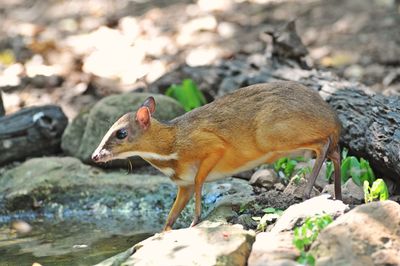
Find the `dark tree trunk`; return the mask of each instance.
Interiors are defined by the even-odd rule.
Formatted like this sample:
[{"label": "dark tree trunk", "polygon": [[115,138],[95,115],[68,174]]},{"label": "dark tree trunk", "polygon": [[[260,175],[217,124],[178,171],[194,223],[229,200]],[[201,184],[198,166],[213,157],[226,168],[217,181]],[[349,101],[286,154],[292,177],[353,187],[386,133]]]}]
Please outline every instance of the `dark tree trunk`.
[{"label": "dark tree trunk", "polygon": [[49,105],[48,106],[34,107],[24,109],[12,115],[0,117],[0,166],[13,161],[19,161],[29,157],[47,155],[56,153],[60,151],[61,136],[68,122],[67,118],[64,114],[60,107]]}]

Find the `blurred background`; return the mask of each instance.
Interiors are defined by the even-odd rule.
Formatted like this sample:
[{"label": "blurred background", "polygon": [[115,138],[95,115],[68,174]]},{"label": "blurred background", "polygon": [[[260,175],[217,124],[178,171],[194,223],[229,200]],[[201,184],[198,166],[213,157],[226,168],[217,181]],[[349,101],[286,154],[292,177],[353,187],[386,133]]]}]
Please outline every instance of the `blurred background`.
[{"label": "blurred background", "polygon": [[182,63],[192,66],[215,64],[221,59],[229,59],[239,53],[250,54],[263,51],[267,48],[263,33],[289,21],[295,19],[298,33],[309,52],[312,65],[317,68],[328,68],[345,78],[365,83],[375,91],[387,95],[400,94],[400,13],[399,0],[339,0],[335,1],[321,0],[200,0],[196,1],[180,0],[123,0],[119,1],[97,0],[0,0],[0,88],[3,92],[3,101],[8,114],[27,106],[55,103],[59,104],[71,120],[82,108],[107,95],[137,89],[146,89],[147,85]]}]

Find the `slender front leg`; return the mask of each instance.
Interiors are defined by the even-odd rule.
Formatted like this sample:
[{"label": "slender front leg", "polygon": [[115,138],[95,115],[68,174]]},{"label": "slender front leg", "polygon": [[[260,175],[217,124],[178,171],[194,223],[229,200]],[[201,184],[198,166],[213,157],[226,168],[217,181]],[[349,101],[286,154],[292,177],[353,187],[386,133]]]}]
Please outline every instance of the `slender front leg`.
[{"label": "slender front leg", "polygon": [[319,173],[323,163],[326,158],[328,149],[331,142],[329,138],[327,142],[327,143],[323,145],[321,149],[318,151],[316,151],[317,155],[314,165],[304,192],[304,196],[302,196],[306,199],[310,199],[311,192],[317,177]]},{"label": "slender front leg", "polygon": [[194,191],[194,186],[192,185],[188,185],[190,186],[179,186],[178,188],[178,192],[174,203],[172,208],[171,209],[169,214],[164,228],[163,231],[167,231],[171,230],[174,223],[192,196]]},{"label": "slender front leg", "polygon": [[341,165],[341,160],[340,149],[338,145],[334,150],[334,151],[329,154],[328,157],[329,158],[332,160],[334,167],[334,185],[335,195],[335,199],[340,200],[342,199],[341,188],[341,168],[340,163]]},{"label": "slender front leg", "polygon": [[219,152],[217,151],[210,155],[205,159],[202,161],[200,165],[197,173],[195,179],[195,213],[194,218],[191,224],[191,226],[193,226],[197,224],[200,220],[201,212],[201,197],[202,187],[208,175],[218,162],[221,158],[223,154],[223,152]]}]

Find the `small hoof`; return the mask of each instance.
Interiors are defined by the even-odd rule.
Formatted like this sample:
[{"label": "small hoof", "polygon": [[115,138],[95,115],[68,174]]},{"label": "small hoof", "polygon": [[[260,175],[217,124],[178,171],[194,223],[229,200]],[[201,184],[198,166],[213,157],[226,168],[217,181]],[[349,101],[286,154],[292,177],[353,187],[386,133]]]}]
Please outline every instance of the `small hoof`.
[{"label": "small hoof", "polygon": [[196,226],[199,222],[199,218],[195,218],[192,222],[190,226],[191,227],[192,227]]},{"label": "small hoof", "polygon": [[170,226],[165,226],[162,232],[167,232],[172,230],[172,227]]},{"label": "small hoof", "polygon": [[308,194],[304,194],[303,196],[303,200],[307,200],[310,199],[310,195]]}]

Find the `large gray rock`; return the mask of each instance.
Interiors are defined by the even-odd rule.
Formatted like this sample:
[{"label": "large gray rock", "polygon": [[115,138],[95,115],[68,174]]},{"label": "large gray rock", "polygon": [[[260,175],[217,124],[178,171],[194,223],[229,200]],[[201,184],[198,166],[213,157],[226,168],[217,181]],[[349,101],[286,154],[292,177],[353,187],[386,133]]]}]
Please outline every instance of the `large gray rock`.
[{"label": "large gray rock", "polygon": [[[171,98],[163,95],[143,93],[126,93],[124,94],[114,95],[104,98],[94,105],[89,111],[83,112],[76,117],[67,127],[62,137],[62,142],[61,146],[63,150],[67,155],[76,157],[85,162],[90,162],[90,156],[99,144],[102,138],[114,122],[125,113],[136,111],[146,98],[150,96],[154,97],[156,101],[156,110],[154,117],[162,121],[166,121],[176,117],[184,113],[182,106],[178,102]],[[139,162],[137,160],[133,162]]]},{"label": "large gray rock", "polygon": [[193,265],[200,266],[202,265],[207,266],[216,265],[225,266],[237,266],[246,265],[247,261],[255,235],[254,231],[247,231],[238,225],[232,225],[217,223],[204,222],[195,227],[171,231],[158,234],[139,243],[127,251],[100,263],[96,266],[101,266],[122,265],[127,266],[132,265],[139,266],[143,265],[150,266],[156,266],[160,265],[167,266],[189,266]]},{"label": "large gray rock", "polygon": [[320,233],[317,239],[312,245],[310,250],[316,259],[316,265],[324,266],[359,265],[400,265],[400,205],[392,201],[383,201],[381,202],[375,202],[359,206],[337,219]]},{"label": "large gray rock", "polygon": [[[106,172],[98,168],[83,164],[78,159],[70,157],[49,157],[32,159],[14,168],[4,172],[0,177],[0,217],[19,217],[25,213],[28,217],[34,210],[37,214],[46,213],[62,219],[67,218],[97,219],[122,220],[121,224],[127,224],[134,230],[141,230],[160,231],[175,197],[177,189],[170,179],[162,175],[130,174],[123,170]],[[232,178],[227,178],[215,182],[207,183],[203,190],[203,218],[211,212],[215,220],[224,220],[232,215],[232,205],[239,205],[247,200],[252,200],[252,187],[245,181]],[[176,223],[177,227],[189,225],[193,217],[194,204],[191,200]]]}]

